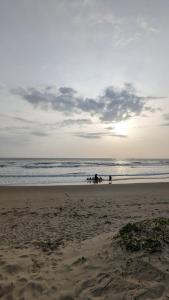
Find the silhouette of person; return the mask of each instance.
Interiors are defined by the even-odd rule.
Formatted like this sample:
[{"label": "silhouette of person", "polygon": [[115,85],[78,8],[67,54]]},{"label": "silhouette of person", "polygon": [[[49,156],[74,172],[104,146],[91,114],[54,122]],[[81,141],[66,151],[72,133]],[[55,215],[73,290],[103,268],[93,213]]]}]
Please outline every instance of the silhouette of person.
[{"label": "silhouette of person", "polygon": [[94,179],[95,183],[98,183],[99,179],[97,174],[96,173]]}]

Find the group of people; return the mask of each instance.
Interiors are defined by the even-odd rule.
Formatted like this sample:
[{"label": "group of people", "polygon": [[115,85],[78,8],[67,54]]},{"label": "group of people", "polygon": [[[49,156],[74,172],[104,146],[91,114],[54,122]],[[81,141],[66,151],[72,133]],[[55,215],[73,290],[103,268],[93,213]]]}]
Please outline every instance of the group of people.
[{"label": "group of people", "polygon": [[[103,180],[104,179],[100,176],[99,178],[97,174],[96,173],[94,177],[88,177],[87,180],[89,182],[97,183],[101,183]],[[112,180],[112,176],[110,174],[109,178],[109,182],[110,184]]]}]

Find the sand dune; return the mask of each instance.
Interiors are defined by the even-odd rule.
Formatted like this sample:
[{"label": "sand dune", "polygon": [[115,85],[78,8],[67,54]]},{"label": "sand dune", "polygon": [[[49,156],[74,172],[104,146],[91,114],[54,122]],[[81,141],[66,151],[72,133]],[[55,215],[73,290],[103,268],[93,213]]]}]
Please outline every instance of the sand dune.
[{"label": "sand dune", "polygon": [[80,245],[76,244],[67,247],[60,253],[54,252],[49,255],[37,250],[25,250],[23,255],[23,250],[1,251],[0,266],[1,281],[0,290],[0,295],[1,299],[61,299],[67,300],[76,299],[167,299],[169,296],[169,256],[162,254],[155,254],[151,255],[143,253],[135,254],[126,252],[120,248],[117,244],[112,242],[113,238],[111,234],[104,234],[91,240],[87,240]]}]

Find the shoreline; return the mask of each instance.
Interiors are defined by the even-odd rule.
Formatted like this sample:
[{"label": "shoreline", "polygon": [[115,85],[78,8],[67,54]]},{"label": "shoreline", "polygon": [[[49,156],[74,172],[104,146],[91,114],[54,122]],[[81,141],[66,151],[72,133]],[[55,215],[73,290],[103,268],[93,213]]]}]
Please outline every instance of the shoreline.
[{"label": "shoreline", "polygon": [[156,182],[152,181],[154,182],[142,182],[120,183],[116,183],[110,182],[112,183],[106,182],[108,183],[90,183],[80,184],[82,183],[76,184],[40,184],[32,185],[34,184],[27,185],[29,184],[13,185],[0,185],[0,190],[6,188],[28,188],[51,188],[63,188],[65,187],[66,189],[71,187],[76,188],[77,186],[77,188],[97,187],[104,187],[108,186],[111,187],[128,186],[132,186],[139,185],[137,186],[144,185],[165,185],[169,185],[169,181],[160,181]]},{"label": "shoreline", "polygon": [[20,187],[35,186],[41,187],[42,186],[80,186],[99,185],[118,185],[125,184],[123,185],[132,184],[138,184],[157,183],[161,183],[166,182],[164,183],[169,183],[169,178],[168,176],[162,177],[157,177],[158,175],[155,177],[149,177],[151,176],[145,177],[138,177],[132,178],[132,176],[127,178],[122,178],[124,177],[118,178],[113,178],[111,182],[108,181],[110,180],[104,180],[103,178],[103,181],[98,183],[95,183],[91,181],[75,182],[71,182],[61,183],[63,182],[55,183],[57,182],[49,183],[24,183],[26,184],[20,183],[22,184],[10,183],[4,184],[0,183],[0,187],[4,187],[4,186],[8,187],[12,187],[16,186]]}]

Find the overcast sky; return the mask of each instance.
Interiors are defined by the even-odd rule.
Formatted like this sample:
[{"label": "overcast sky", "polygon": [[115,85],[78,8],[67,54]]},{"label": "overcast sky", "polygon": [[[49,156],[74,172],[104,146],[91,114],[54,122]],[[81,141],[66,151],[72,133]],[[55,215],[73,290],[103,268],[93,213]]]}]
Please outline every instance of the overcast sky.
[{"label": "overcast sky", "polygon": [[95,157],[128,158],[169,158],[169,0],[33,0],[0,0],[0,156],[25,157]]}]

